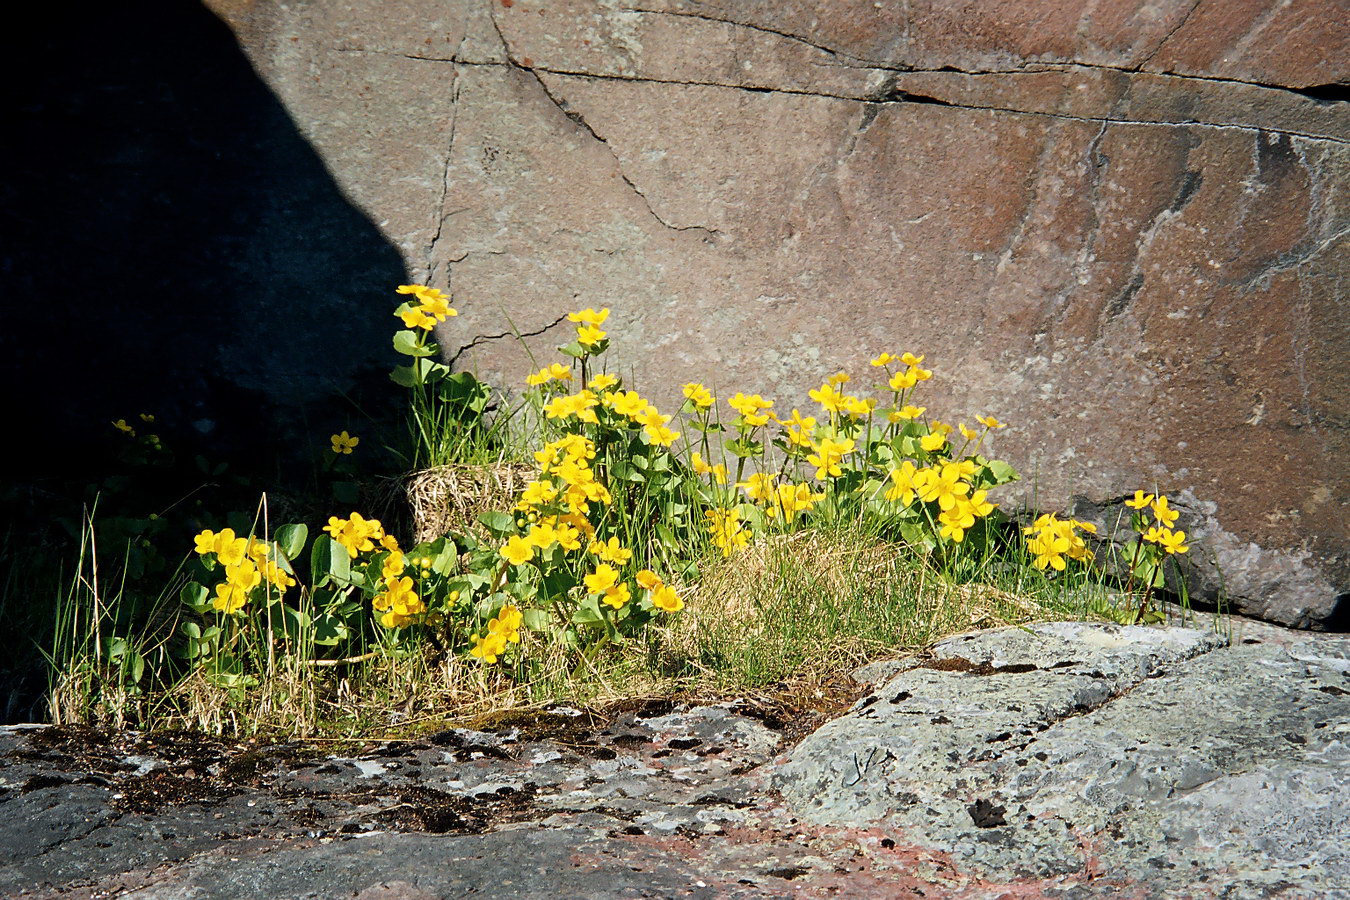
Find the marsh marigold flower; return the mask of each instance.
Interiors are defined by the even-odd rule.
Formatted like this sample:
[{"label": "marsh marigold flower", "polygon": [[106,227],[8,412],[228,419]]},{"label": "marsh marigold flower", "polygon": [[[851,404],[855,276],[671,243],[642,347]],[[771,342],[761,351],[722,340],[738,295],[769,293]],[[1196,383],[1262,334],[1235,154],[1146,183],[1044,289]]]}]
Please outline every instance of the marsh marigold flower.
[{"label": "marsh marigold flower", "polygon": [[1125,501],[1126,505],[1137,510],[1141,510],[1151,505],[1155,499],[1154,495],[1150,493],[1146,493],[1142,490],[1136,490],[1133,498]]},{"label": "marsh marigold flower", "polygon": [[752,427],[762,426],[769,421],[770,415],[762,411],[773,408],[773,401],[766,400],[758,394],[747,395],[742,392],[738,392],[727,401],[729,406],[743,418],[746,424]]},{"label": "marsh marigold flower", "polygon": [[508,539],[507,543],[500,548],[500,555],[513,565],[523,565],[534,557],[534,547],[531,542],[519,536],[513,536]]},{"label": "marsh marigold flower", "polygon": [[684,397],[689,400],[698,408],[703,409],[713,406],[714,398],[710,390],[700,383],[692,382],[684,384],[682,389]]},{"label": "marsh marigold flower", "polygon": [[350,455],[354,449],[360,442],[360,438],[349,434],[345,429],[341,432],[330,436],[331,449],[334,454]]}]

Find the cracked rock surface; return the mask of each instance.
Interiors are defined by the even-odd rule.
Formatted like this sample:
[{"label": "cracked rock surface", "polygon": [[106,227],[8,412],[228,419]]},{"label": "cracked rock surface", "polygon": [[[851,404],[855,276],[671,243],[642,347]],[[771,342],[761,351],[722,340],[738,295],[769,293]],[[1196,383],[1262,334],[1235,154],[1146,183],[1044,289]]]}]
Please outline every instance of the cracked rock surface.
[{"label": "cracked rock surface", "polygon": [[834,721],[757,701],[688,706],[648,700],[603,715],[562,709],[533,713],[495,732],[449,729],[419,739],[357,746],[237,745],[192,734],[107,734],[81,729],[16,726],[0,730],[0,897],[281,898],[648,897],[750,898],[833,897],[1331,897],[1350,891],[1350,815],[1343,802],[1350,773],[1350,640],[1251,639],[1232,648],[1200,631],[1056,624],[960,637],[922,656],[868,668],[874,689]]},{"label": "cracked rock surface", "polygon": [[1162,894],[1190,889],[1198,895],[1261,896],[1289,891],[1291,896],[1331,896],[1350,888],[1350,810],[1343,801],[1350,786],[1350,640],[1226,646],[1218,636],[1191,630],[1058,623],[956,638],[937,645],[931,658],[882,681],[849,712],[802,741],[770,778],[795,810],[817,824],[859,826],[883,823],[922,845],[947,849],[961,866],[1003,878],[1051,878],[1088,869],[1107,881],[1125,872]]},{"label": "cracked rock surface", "polygon": [[[567,335],[559,316],[582,307],[612,307],[610,364],[666,410],[680,405],[680,384],[700,380],[802,406],[824,372],[869,372],[866,362],[881,351],[926,353],[940,377],[925,385],[924,404],[944,418],[992,414],[1014,425],[986,446],[1035,478],[1034,499],[1044,508],[1066,509],[1076,492],[1101,505],[1153,485],[1180,500],[1207,577],[1191,593],[1209,600],[1222,584],[1233,610],[1291,626],[1335,630],[1349,611],[1347,424],[1349,334],[1344,313],[1350,226],[1343,192],[1350,166],[1350,24],[1336,1],[1067,0],[1051,4],[848,0],[754,3],[702,0],[400,0],[396,5],[209,1],[344,188],[400,249],[411,279],[449,287],[462,314],[437,331],[448,359],[512,390]],[[508,333],[530,333],[528,353]]]}]

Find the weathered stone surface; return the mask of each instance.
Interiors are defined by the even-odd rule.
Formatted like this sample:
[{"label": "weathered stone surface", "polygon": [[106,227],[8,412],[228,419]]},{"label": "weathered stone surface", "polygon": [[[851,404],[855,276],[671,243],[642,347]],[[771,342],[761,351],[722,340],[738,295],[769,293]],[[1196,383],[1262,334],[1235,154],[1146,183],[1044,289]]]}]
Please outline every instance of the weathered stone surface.
[{"label": "weathered stone surface", "polygon": [[1147,878],[1153,895],[1170,896],[1207,884],[1232,896],[1333,896],[1350,888],[1350,813],[1341,801],[1350,781],[1350,643],[1331,638],[1280,647],[1259,642],[1225,649],[1217,636],[1197,631],[1060,623],[955,638],[935,647],[933,658],[895,676],[793,749],[771,778],[793,808],[817,824],[860,826],[884,823],[914,843],[951,850],[962,865],[992,877],[1051,877],[1085,870]]},{"label": "weathered stone surface", "polygon": [[441,334],[454,357],[503,386],[518,386],[531,361],[513,341],[488,339],[516,328],[542,357],[565,335],[558,318],[579,305],[613,307],[614,365],[669,407],[685,379],[767,393],[790,409],[824,371],[866,371],[865,360],[882,349],[923,351],[940,372],[927,405],[945,419],[990,412],[1014,424],[993,447],[1029,476],[1020,496],[1062,508],[1075,492],[1105,502],[1141,487],[1191,495],[1212,507],[1205,529],[1237,609],[1304,627],[1337,627],[1350,575],[1345,397],[1350,395],[1345,201],[1350,115],[1334,84],[1347,78],[1350,28],[1336,3],[1052,2],[781,3],[401,1],[394,12],[358,4],[212,3],[345,188],[400,248],[414,277],[452,288],[462,313]]},{"label": "weathered stone surface", "polygon": [[846,715],[810,733],[822,716],[749,701],[690,708],[653,700],[604,715],[561,709],[526,715],[497,733],[453,728],[412,740],[347,746],[233,745],[200,734],[137,735],[27,726],[0,729],[0,894],[6,897],[329,898],[412,900],[465,897],[961,897],[1166,898],[1212,894],[1229,898],[1338,896],[1350,889],[1350,814],[1341,802],[1350,774],[1350,640],[1238,625],[1242,643],[1229,648],[1211,634],[1186,630],[1056,625],[958,637],[929,654],[858,673],[878,686]]}]

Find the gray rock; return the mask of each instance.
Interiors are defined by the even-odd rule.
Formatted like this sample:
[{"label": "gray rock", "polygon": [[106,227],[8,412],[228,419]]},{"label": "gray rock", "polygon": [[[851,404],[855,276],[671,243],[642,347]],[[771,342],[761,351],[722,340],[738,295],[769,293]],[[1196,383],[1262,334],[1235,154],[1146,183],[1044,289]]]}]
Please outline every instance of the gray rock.
[{"label": "gray rock", "polygon": [[1281,647],[1259,644],[1229,648],[1214,634],[1188,630],[1059,623],[961,637],[937,645],[934,660],[896,675],[839,720],[829,723],[796,747],[770,777],[793,808],[816,824],[857,827],[883,825],[907,840],[949,852],[963,865],[992,878],[1057,878],[1092,870],[1127,876],[1161,896],[1205,880],[1222,881],[1229,896],[1262,896],[1291,884],[1320,897],[1350,890],[1350,812],[1342,801],[1350,784],[1350,686],[1346,663],[1350,640],[1327,639]]}]

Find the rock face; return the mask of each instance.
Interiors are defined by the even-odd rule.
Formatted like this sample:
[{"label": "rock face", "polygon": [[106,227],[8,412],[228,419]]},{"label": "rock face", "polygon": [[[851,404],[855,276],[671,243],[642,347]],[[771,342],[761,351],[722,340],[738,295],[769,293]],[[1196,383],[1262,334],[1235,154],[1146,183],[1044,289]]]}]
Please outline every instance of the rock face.
[{"label": "rock face", "polygon": [[348,194],[400,250],[414,278],[452,288],[462,314],[441,333],[451,355],[502,385],[518,386],[531,364],[515,341],[487,339],[517,329],[544,359],[564,337],[559,316],[580,306],[611,306],[616,365],[669,407],[686,379],[767,394],[789,409],[828,371],[869,372],[864,361],[881,350],[925,352],[939,374],[926,405],[945,420],[990,413],[1014,424],[994,448],[1027,475],[1022,497],[1061,508],[1075,491],[1102,502],[1140,488],[1190,493],[1214,508],[1207,532],[1238,609],[1302,627],[1338,628],[1350,574],[1345,397],[1350,395],[1345,201],[1350,115],[1344,100],[1350,29],[1339,3],[1232,2],[880,3],[478,0],[311,4],[209,0]]},{"label": "rock face", "polygon": [[1147,873],[1156,891],[1196,889],[1223,871],[1222,887],[1235,896],[1333,896],[1350,887],[1350,813],[1341,801],[1350,781],[1350,641],[1301,642],[1283,648],[1257,642],[1225,649],[1217,636],[1195,631],[1061,623],[956,638],[936,646],[933,658],[883,681],[846,716],[829,723],[798,745],[771,778],[792,807],[817,824],[860,826],[884,823],[919,845],[948,848],[961,865],[990,878],[1051,878],[1090,867],[1103,876]]},{"label": "rock face", "polygon": [[416,739],[363,745],[231,744],[199,734],[114,734],[34,726],[0,728],[0,896],[13,897],[235,898],[405,900],[464,897],[731,898],[923,897],[1008,898],[1334,897],[1350,893],[1350,814],[1343,802],[1350,774],[1350,640],[1292,638],[1269,625],[1230,649],[1212,635],[1184,630],[1055,625],[956,638],[929,655],[869,667],[880,683],[850,713],[815,730],[823,716],[752,701],[689,707],[656,701],[601,715],[568,710],[542,711],[495,731],[448,729]]}]

